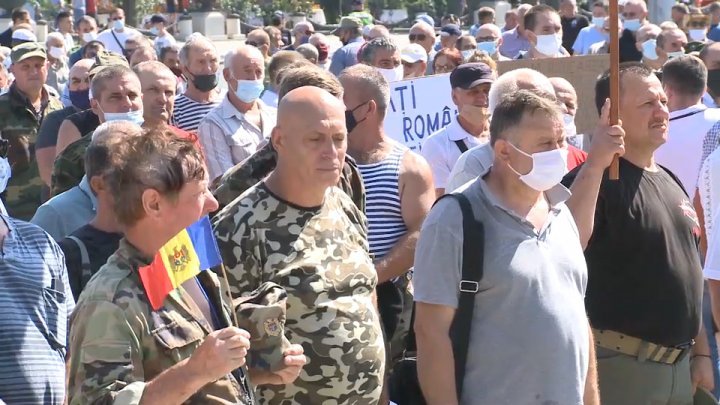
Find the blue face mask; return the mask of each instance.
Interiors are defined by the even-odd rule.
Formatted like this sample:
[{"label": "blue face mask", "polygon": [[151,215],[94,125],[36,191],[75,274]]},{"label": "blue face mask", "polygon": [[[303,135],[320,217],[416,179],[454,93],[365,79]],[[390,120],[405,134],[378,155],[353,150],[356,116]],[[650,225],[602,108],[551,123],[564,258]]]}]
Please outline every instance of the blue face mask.
[{"label": "blue face mask", "polygon": [[623,26],[626,29],[632,32],[636,32],[641,26],[640,20],[638,19],[629,19],[624,21]]},{"label": "blue face mask", "polygon": [[462,50],[461,53],[463,57],[464,60],[466,61],[474,54],[475,50]]},{"label": "blue face mask", "polygon": [[125,23],[124,25],[124,20],[116,20],[114,21],[113,22],[113,29],[116,31],[120,31],[124,29]]},{"label": "blue face mask", "polygon": [[484,51],[490,55],[494,55],[496,53],[497,49],[497,45],[495,41],[490,41],[486,42],[479,42],[477,45],[477,49],[481,51]]},{"label": "blue face mask", "polygon": [[642,43],[642,50],[644,58],[648,59],[649,60],[657,60],[658,56],[656,52],[656,40],[654,39],[650,39]]},{"label": "blue face mask", "polygon": [[69,91],[69,97],[72,105],[81,110],[86,110],[90,108],[89,93],[89,89],[78,91]]},{"label": "blue face mask", "polygon": [[103,114],[106,122],[115,121],[128,121],[140,126],[144,123],[143,110],[139,108],[139,110],[120,113],[107,113],[103,111]]},{"label": "blue face mask", "polygon": [[261,94],[264,89],[264,87],[262,79],[256,80],[241,80],[237,79],[237,87],[235,91],[235,95],[244,103],[251,103],[260,97]]},{"label": "blue face mask", "polygon": [[157,36],[158,36],[160,31],[159,30],[157,27],[154,26],[149,30],[152,35]]}]

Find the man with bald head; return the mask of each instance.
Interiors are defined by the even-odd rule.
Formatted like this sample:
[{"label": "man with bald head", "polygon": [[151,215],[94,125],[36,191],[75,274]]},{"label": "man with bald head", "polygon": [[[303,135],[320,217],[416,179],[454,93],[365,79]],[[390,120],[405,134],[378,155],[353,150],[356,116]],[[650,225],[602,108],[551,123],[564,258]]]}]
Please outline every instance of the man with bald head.
[{"label": "man with bald head", "polygon": [[161,129],[167,126],[173,111],[176,93],[176,78],[170,69],[160,61],[147,61],[139,64],[133,69],[140,81],[143,96],[142,100],[143,104],[143,114],[144,120],[143,127],[147,129]]},{"label": "man with bald head", "polygon": [[575,123],[575,119],[578,109],[578,99],[576,91],[571,83],[562,77],[553,77],[549,79],[553,87],[557,101],[560,105],[563,116],[568,154],[567,169],[571,170],[583,163],[587,158],[587,154],[583,150],[583,145],[584,135],[578,134]]},{"label": "man with bald head", "polygon": [[657,51],[657,39],[662,31],[659,26],[652,24],[645,24],[636,32],[636,49],[642,52],[642,57],[641,62],[652,69],[657,70],[662,67]]},{"label": "man with bald head", "polygon": [[270,35],[264,30],[259,28],[249,32],[246,37],[246,44],[254,46],[260,50],[266,63],[269,63],[270,55]]},{"label": "man with bald head", "polygon": [[658,57],[658,63],[661,67],[669,60],[683,56],[685,53],[684,48],[688,42],[686,34],[678,28],[668,29],[662,31],[657,37],[656,50]]},{"label": "man with bald head", "polygon": [[312,23],[308,21],[302,21],[297,23],[296,23],[292,31],[294,42],[281,49],[288,50],[293,51],[300,45],[308,42],[309,38],[314,32],[314,28]]},{"label": "man with bald head", "polygon": [[426,74],[433,74],[433,62],[436,52],[434,49],[435,37],[435,33],[434,28],[424,21],[419,21],[412,26],[409,32],[409,37],[410,43],[416,43],[422,46],[428,54]]},{"label": "man with bald head", "polygon": [[391,38],[391,34],[386,26],[379,24],[375,24],[369,31],[367,35],[369,41],[376,38],[382,37],[387,38]]},{"label": "man with bald head", "polygon": [[502,55],[499,50],[503,43],[503,37],[499,27],[494,24],[484,24],[478,28],[475,38],[477,42],[477,49],[488,53],[491,58],[496,61],[501,61],[510,60],[510,59]]},{"label": "man with bald head", "polygon": [[247,45],[242,45],[226,54],[223,75],[228,85],[228,92],[222,102],[202,119],[198,128],[198,135],[204,151],[210,179],[213,180],[221,176],[227,170],[251,155],[266,142],[276,122],[276,110],[259,99],[264,89],[264,59],[262,54],[257,48]]},{"label": "man with bald head", "polygon": [[214,221],[215,233],[228,274],[231,296],[238,299],[268,282],[277,283],[287,291],[286,337],[293,343],[302,345],[309,360],[305,370],[294,383],[283,386],[259,387],[257,393],[260,403],[274,404],[289,403],[316,404],[377,404],[381,394],[385,357],[382,333],[373,295],[378,277],[368,252],[367,227],[363,221],[356,221],[362,214],[349,197],[335,186],[340,179],[347,147],[345,106],[341,100],[322,89],[306,86],[291,91],[279,102],[278,124],[272,132],[271,142],[277,153],[277,166],[267,178],[249,189],[219,213]]}]

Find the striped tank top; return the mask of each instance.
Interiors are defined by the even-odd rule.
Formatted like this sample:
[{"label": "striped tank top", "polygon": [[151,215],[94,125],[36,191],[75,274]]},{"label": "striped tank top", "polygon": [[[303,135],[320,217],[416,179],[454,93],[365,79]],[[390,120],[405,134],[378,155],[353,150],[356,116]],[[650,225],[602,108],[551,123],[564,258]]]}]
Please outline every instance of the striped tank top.
[{"label": "striped tank top", "polygon": [[381,258],[387,254],[401,237],[405,235],[407,229],[402,217],[399,189],[399,177],[401,161],[408,148],[398,144],[392,150],[388,156],[380,162],[369,164],[358,164],[366,190],[366,213],[369,227],[368,236],[371,255],[376,259]]}]

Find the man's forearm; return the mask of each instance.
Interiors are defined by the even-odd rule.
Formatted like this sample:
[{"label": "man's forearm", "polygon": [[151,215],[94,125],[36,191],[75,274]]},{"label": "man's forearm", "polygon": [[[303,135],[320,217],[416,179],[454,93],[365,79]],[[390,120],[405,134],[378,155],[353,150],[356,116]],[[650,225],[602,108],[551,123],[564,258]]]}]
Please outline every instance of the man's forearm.
[{"label": "man's forearm", "polygon": [[413,266],[414,260],[415,248],[419,235],[419,229],[405,234],[393,247],[387,255],[375,262],[376,270],[378,274],[378,284],[391,280],[404,274]]},{"label": "man's forearm", "polygon": [[427,334],[422,332],[417,335],[418,350],[417,357],[419,382],[425,399],[428,405],[457,405],[456,384],[454,370],[454,359],[451,342],[449,335],[438,333]]},{"label": "man's forearm", "polygon": [[599,191],[603,176],[604,170],[599,169],[585,164],[580,170],[576,178],[571,187],[572,196],[566,203],[570,210],[575,220],[579,232],[581,245],[585,248],[593,232],[595,213]]},{"label": "man's forearm", "polygon": [[702,321],[700,325],[700,330],[698,334],[695,338],[695,343],[692,348],[692,355],[711,356],[709,343],[707,337],[703,323]]},{"label": "man's forearm", "polygon": [[171,405],[183,403],[210,381],[203,380],[198,373],[189,367],[189,358],[164,371],[152,380],[146,384],[140,403],[140,405],[162,405],[166,404]]},{"label": "man's forearm", "polygon": [[587,373],[583,401],[585,405],[600,405],[600,398],[598,384],[597,364],[596,353],[592,328],[589,327],[589,356],[588,371]]}]

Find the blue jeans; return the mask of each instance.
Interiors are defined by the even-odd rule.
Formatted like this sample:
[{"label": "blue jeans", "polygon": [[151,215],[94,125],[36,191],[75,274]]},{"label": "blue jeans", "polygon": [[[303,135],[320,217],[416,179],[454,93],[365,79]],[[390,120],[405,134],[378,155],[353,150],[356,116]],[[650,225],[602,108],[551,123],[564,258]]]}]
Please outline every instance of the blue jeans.
[{"label": "blue jeans", "polygon": [[705,284],[702,309],[702,318],[709,344],[713,364],[714,382],[715,387],[712,394],[717,398],[720,396],[720,362],[718,356],[718,349],[717,342],[715,338],[716,329],[712,318],[711,303],[707,287],[707,284]]}]

